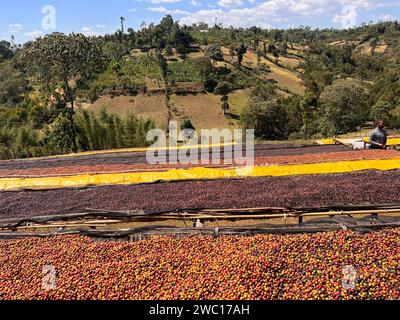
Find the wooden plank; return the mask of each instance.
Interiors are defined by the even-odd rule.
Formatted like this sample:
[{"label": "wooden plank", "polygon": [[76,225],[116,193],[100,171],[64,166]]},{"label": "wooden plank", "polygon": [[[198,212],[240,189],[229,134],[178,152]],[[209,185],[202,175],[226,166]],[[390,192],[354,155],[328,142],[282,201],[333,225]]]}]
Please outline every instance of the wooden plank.
[{"label": "wooden plank", "polygon": [[[369,210],[347,211],[312,212],[302,213],[287,213],[265,214],[260,214],[256,215],[252,214],[236,215],[222,215],[202,214],[192,215],[176,214],[147,217],[133,217],[130,219],[126,219],[120,220],[116,219],[102,220],[76,221],[41,224],[33,224],[26,226],[21,226],[14,229],[19,230],[39,229],[50,228],[56,228],[87,227],[95,227],[115,224],[154,221],[183,220],[194,220],[194,219],[210,221],[217,220],[257,220],[283,218],[298,218],[300,223],[302,223],[305,217],[346,216],[368,215],[391,214],[400,215],[400,209],[390,209],[386,210]],[[3,231],[11,228],[1,228]]]}]

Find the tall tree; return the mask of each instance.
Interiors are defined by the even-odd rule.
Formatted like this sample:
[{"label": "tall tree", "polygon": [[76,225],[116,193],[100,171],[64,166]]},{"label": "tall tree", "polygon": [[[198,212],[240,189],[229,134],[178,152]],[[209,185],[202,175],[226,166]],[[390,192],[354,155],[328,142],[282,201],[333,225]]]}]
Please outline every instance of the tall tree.
[{"label": "tall tree", "polygon": [[220,82],[216,87],[214,91],[214,94],[223,96],[221,98],[221,107],[224,115],[226,115],[229,110],[229,105],[228,100],[229,102],[229,96],[228,96],[231,89],[230,85],[228,82],[222,81],[224,82]]},{"label": "tall tree", "polygon": [[241,66],[243,61],[244,56],[246,53],[248,48],[243,43],[242,42],[236,51],[236,53],[238,58],[238,62],[239,66]]},{"label": "tall tree", "polygon": [[316,96],[315,95],[312,91],[307,91],[300,103],[300,107],[303,125],[302,130],[304,134],[304,139],[308,138],[312,132],[311,128],[311,124],[313,123],[316,110],[318,105],[318,101]]},{"label": "tall tree", "polygon": [[124,34],[125,30],[124,25],[125,19],[126,18],[122,16],[120,17],[121,27],[121,33]]},{"label": "tall tree", "polygon": [[58,89],[61,83],[65,100],[69,102],[71,107],[72,135],[73,149],[76,153],[77,149],[75,126],[73,122],[74,106],[78,85],[89,79],[96,73],[102,71],[105,65],[105,61],[99,39],[92,37],[86,37],[83,35],[74,33],[67,35],[60,33],[53,33],[37,40],[26,47],[21,54],[21,59],[32,77],[38,82],[45,85],[49,89],[51,93]]},{"label": "tall tree", "polygon": [[331,86],[327,86],[322,93],[320,97],[322,108],[320,126],[322,133],[326,136],[330,136],[349,132],[355,130],[361,123],[369,118],[370,112],[366,106],[367,95],[368,93],[361,82],[355,79],[341,79],[334,82]]}]

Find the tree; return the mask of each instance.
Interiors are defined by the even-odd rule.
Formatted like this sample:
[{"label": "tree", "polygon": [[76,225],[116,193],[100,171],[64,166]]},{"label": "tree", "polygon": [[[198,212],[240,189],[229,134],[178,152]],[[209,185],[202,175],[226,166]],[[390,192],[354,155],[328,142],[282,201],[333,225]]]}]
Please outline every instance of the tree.
[{"label": "tree", "polygon": [[215,89],[218,84],[218,82],[213,79],[208,79],[204,81],[204,86],[206,91],[210,93],[214,93]]},{"label": "tree", "polygon": [[183,131],[183,135],[186,140],[192,139],[194,136],[195,130],[196,130],[194,126],[189,118],[184,118],[181,125],[181,131]]},{"label": "tree", "polygon": [[164,32],[169,33],[171,33],[174,23],[174,21],[171,15],[167,15],[161,20],[160,25],[161,29],[162,28]]},{"label": "tree", "polygon": [[397,129],[400,128],[400,106],[396,106],[395,108],[390,111],[390,122],[393,127],[393,128]]},{"label": "tree", "polygon": [[0,104],[8,104],[12,105],[16,104],[22,100],[22,94],[26,92],[28,88],[28,84],[22,74],[17,70],[13,68],[10,62],[5,62],[0,65]]},{"label": "tree", "polygon": [[228,82],[222,81],[216,87],[214,91],[214,94],[223,96],[221,98],[221,107],[224,115],[226,115],[230,108],[228,103],[229,99],[228,95],[231,90],[230,84]]},{"label": "tree", "polygon": [[267,140],[281,140],[287,138],[286,125],[287,122],[285,109],[279,104],[277,99],[264,100],[259,97],[254,97],[249,99],[248,104],[241,114],[241,122],[244,129],[254,129],[256,138]]},{"label": "tree", "polygon": [[173,48],[171,44],[170,44],[166,45],[166,46],[164,50],[164,54],[167,56],[172,56],[173,54]]},{"label": "tree", "polygon": [[336,81],[331,85],[325,88],[320,97],[322,108],[320,127],[321,133],[325,136],[332,136],[353,131],[364,121],[368,119],[370,113],[366,106],[367,95],[368,93],[360,81],[350,78],[348,79],[341,79]]},{"label": "tree", "polygon": [[389,123],[391,119],[391,115],[390,112],[392,108],[391,106],[388,102],[380,100],[376,104],[371,107],[371,118],[376,121],[379,120],[383,120],[387,123]]},{"label": "tree", "polygon": [[265,100],[268,100],[276,97],[276,86],[272,84],[259,84],[252,89],[250,93],[250,97],[258,97]]},{"label": "tree", "polygon": [[278,56],[279,58],[279,51],[277,47],[273,44],[269,44],[267,50],[267,52],[271,53],[273,56],[277,58]]},{"label": "tree", "polygon": [[220,82],[220,84],[219,82],[214,91],[214,94],[219,95],[228,95],[231,89],[230,84],[228,82],[224,81]]},{"label": "tree", "polygon": [[181,130],[195,130],[195,128],[190,119],[188,118],[184,118],[186,119],[183,119],[181,126]]},{"label": "tree", "polygon": [[37,145],[38,138],[35,131],[31,130],[31,128],[27,127],[18,127],[13,134],[15,135],[15,140],[13,144],[14,154],[19,158],[26,158],[30,157],[35,156],[35,150],[34,150]]},{"label": "tree", "polygon": [[178,54],[179,54],[183,55],[187,53],[188,49],[190,46],[191,42],[193,42],[193,38],[191,37],[190,33],[182,29],[177,22],[173,24],[171,34],[171,40],[177,50]]},{"label": "tree", "polygon": [[304,134],[304,139],[306,139],[313,133],[311,129],[311,125],[314,121],[315,117],[315,113],[317,109],[318,104],[318,100],[314,93],[310,91],[307,91],[300,103],[300,107],[302,119],[303,127],[302,125],[302,130]]},{"label": "tree", "polygon": [[[21,55],[21,59],[29,72],[39,84],[47,86],[51,93],[55,91],[61,83],[65,99],[70,103],[72,114],[74,113],[74,106],[78,85],[88,80],[95,74],[103,70],[106,62],[100,45],[100,41],[96,38],[73,33],[69,35],[65,35],[61,33],[53,33],[37,40],[25,48]],[[77,151],[76,135],[73,117],[71,117],[73,149]]]},{"label": "tree", "polygon": [[73,132],[76,132],[76,128],[74,128],[75,123],[71,122],[71,118],[61,113],[51,125],[50,129],[50,133],[48,137],[50,144],[54,146],[58,150],[64,153],[70,152],[74,145],[74,136]]},{"label": "tree", "polygon": [[224,61],[224,56],[223,54],[220,46],[216,44],[212,44],[214,45],[211,45],[206,48],[206,56],[215,61]]},{"label": "tree", "polygon": [[123,35],[125,31],[124,27],[125,17],[121,16],[120,18],[121,26],[121,32]]},{"label": "tree", "polygon": [[6,60],[8,60],[12,58],[13,54],[12,46],[10,42],[4,41],[0,41],[0,63]]},{"label": "tree", "polygon": [[257,50],[257,67],[260,67],[261,63],[261,58],[263,55],[261,50]]},{"label": "tree", "polygon": [[236,51],[236,54],[238,58],[238,62],[239,66],[241,66],[243,61],[244,56],[246,53],[248,48],[243,43],[242,42]]},{"label": "tree", "polygon": [[228,95],[225,95],[221,97],[221,105],[224,116],[225,115],[227,114],[230,108],[229,102],[228,104],[229,99]]}]

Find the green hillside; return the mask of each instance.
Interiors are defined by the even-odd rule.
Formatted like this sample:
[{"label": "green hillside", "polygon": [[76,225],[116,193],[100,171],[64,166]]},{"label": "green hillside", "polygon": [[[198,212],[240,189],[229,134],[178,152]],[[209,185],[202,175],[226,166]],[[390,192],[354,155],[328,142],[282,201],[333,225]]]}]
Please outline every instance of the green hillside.
[{"label": "green hillside", "polygon": [[[190,119],[196,128],[254,128],[258,139],[274,140],[319,138],[346,134],[378,119],[384,119],[394,131],[400,126],[400,82],[399,78],[400,26],[396,21],[362,26],[347,30],[313,30],[307,27],[287,30],[270,30],[258,28],[240,29],[203,25],[181,26],[168,15],[157,25],[150,25],[137,31],[132,30],[96,37],[88,37],[78,34],[66,35],[55,33],[17,47],[5,41],[0,43],[0,158],[27,157],[84,150],[146,145],[145,132],[152,127],[166,128],[169,121]],[[127,140],[126,134],[134,136]]]}]

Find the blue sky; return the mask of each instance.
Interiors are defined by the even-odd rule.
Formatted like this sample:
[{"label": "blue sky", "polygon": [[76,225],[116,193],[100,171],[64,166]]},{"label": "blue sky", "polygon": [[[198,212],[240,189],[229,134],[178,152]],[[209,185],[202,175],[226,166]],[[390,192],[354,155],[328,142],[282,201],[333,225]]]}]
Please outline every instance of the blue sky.
[{"label": "blue sky", "polygon": [[[187,24],[198,22],[205,22],[212,25],[216,20],[226,26],[247,27],[255,25],[266,28],[272,27],[285,28],[300,26],[345,28],[371,21],[400,20],[400,0],[253,0],[104,0],[15,0],[1,2],[0,9],[0,39],[9,40],[12,33],[18,42],[25,42],[43,34],[55,31],[68,32],[81,32],[89,35],[94,34],[102,34],[115,31],[119,26],[119,17],[123,15],[126,19],[126,27],[139,28],[142,22],[158,22],[166,14],[171,14],[175,19]],[[43,21],[55,21],[55,29],[48,23],[43,25]],[[42,13],[43,8],[47,9]]]}]

